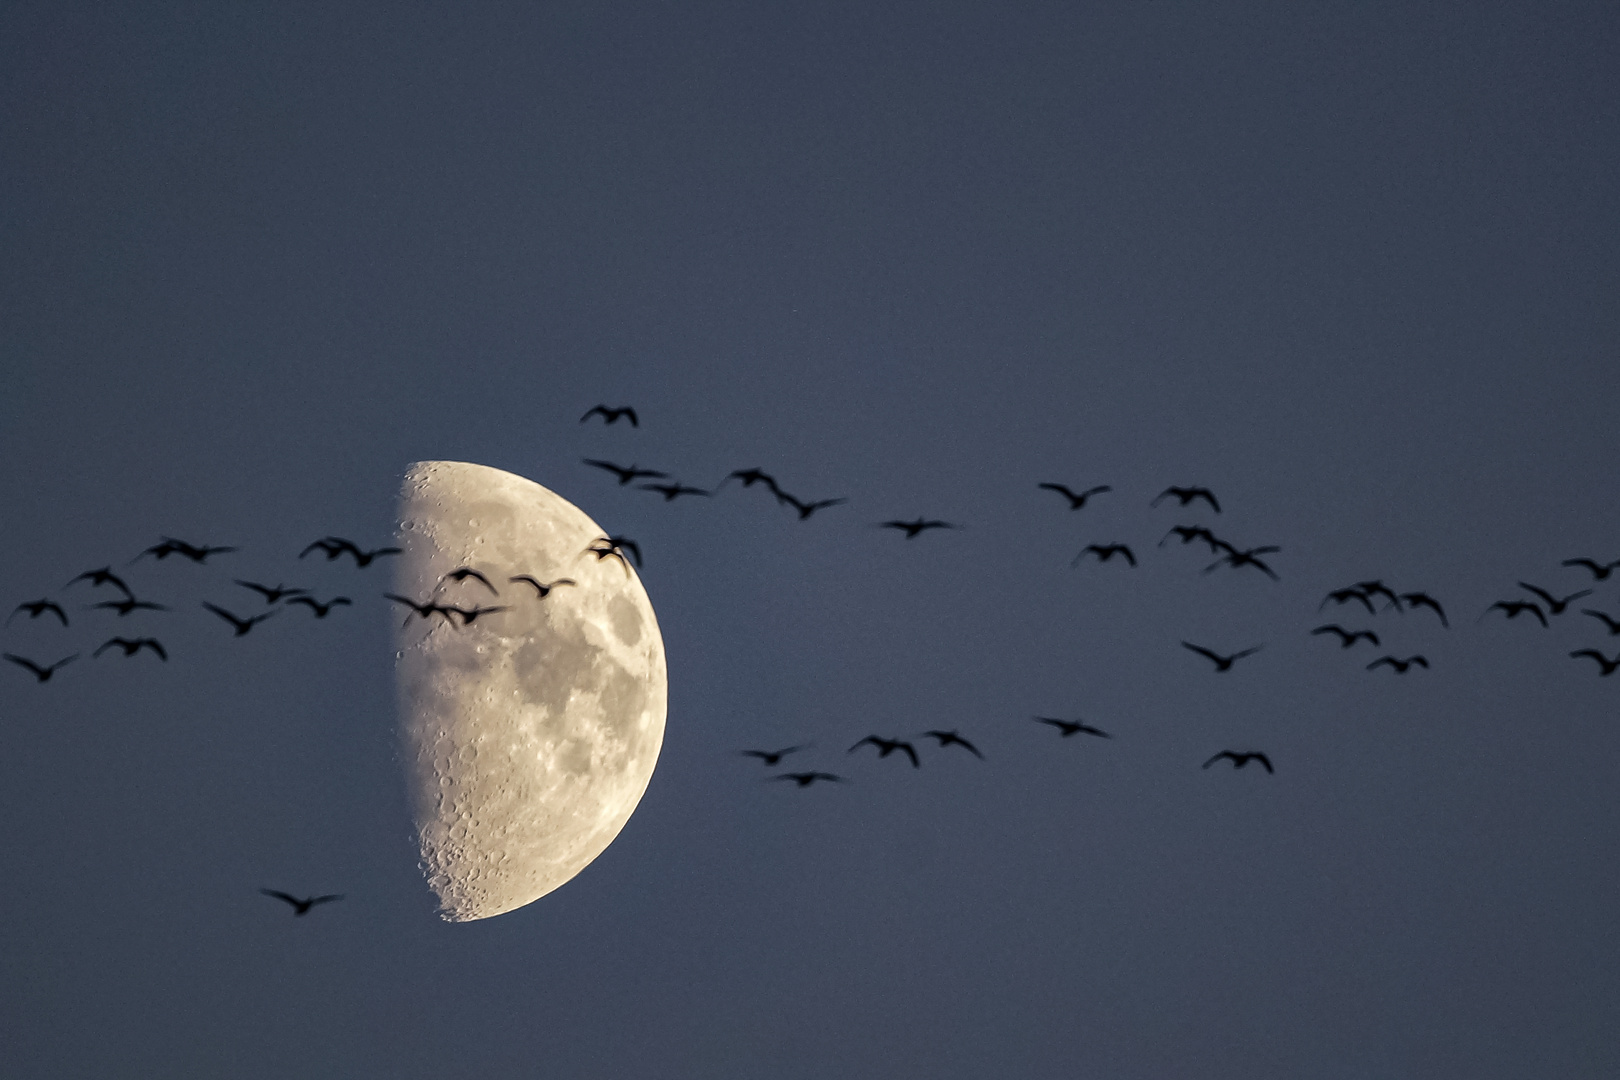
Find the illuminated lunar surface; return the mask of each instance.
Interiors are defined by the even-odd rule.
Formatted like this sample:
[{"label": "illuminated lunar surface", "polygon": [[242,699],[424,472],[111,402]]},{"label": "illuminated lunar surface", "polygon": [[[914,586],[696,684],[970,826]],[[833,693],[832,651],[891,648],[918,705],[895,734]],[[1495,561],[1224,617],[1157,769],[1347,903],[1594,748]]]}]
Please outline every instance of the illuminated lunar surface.
[{"label": "illuminated lunar surface", "polygon": [[[599,560],[585,551],[604,531],[582,511],[547,488],[514,474],[476,464],[436,461],[413,464],[401,488],[396,593],[462,607],[509,606],[461,627],[442,617],[411,618],[398,634],[397,685],[405,763],[425,873],[446,921],[475,921],[522,907],[572,879],[613,841],[635,809],[651,778],[660,751],[666,714],[667,676],[662,640],[651,604],[635,572],[615,557]],[[497,597],[475,579],[442,583],[443,575],[464,565],[484,573],[500,592]],[[524,573],[544,582],[572,578],[542,599],[531,585],[508,580]]]}]

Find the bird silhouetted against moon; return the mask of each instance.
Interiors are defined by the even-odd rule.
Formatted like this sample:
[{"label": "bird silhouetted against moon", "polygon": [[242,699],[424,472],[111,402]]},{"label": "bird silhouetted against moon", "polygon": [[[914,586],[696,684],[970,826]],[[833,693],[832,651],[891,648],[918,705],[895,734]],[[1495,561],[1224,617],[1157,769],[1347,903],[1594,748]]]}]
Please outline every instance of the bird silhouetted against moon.
[{"label": "bird silhouetted against moon", "polygon": [[428,595],[447,573],[460,566],[486,567],[504,577],[522,569],[549,581],[568,575],[578,586],[552,593],[544,604],[519,603],[456,627],[450,620],[411,619],[399,629],[397,679],[402,743],[425,873],[447,921],[472,921],[520,908],[569,881],[614,841],[647,788],[661,747],[667,700],[666,658],[654,612],[637,575],[629,568],[580,557],[604,530],[564,498],[525,478],[476,464],[436,461],[413,464],[402,486],[396,588],[406,596]]}]

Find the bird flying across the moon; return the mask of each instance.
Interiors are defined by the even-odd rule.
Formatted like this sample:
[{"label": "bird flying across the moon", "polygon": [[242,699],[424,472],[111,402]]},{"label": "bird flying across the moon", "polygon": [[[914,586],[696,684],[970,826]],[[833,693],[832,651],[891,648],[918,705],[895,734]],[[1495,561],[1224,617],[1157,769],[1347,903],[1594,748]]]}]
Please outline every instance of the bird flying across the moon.
[{"label": "bird flying across the moon", "polygon": [[[630,542],[609,536],[580,509],[537,483],[507,472],[470,463],[435,461],[411,465],[400,492],[400,538],[404,553],[396,565],[394,600],[419,608],[411,596],[430,596],[447,572],[462,566],[498,567],[507,577],[532,576],[534,588],[569,577],[574,587],[550,590],[545,602],[509,604],[498,618],[473,622],[466,609],[445,609],[446,620],[461,613],[461,626],[446,634],[427,612],[398,629],[397,685],[401,741],[424,871],[448,922],[482,919],[519,908],[563,885],[605,850],[625,825],[649,783],[662,743],[667,697],[666,659],[655,614],[637,575],[606,564],[608,553]],[[607,545],[594,561],[580,557]]]}]

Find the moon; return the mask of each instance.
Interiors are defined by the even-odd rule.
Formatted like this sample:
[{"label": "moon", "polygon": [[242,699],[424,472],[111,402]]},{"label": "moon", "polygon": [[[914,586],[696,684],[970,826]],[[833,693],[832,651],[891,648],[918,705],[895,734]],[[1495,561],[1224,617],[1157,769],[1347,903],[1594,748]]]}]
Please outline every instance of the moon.
[{"label": "moon", "polygon": [[[571,880],[615,840],[648,787],[662,743],[667,704],[667,671],[662,640],[651,603],[628,560],[586,551],[605,532],[574,504],[533,481],[495,468],[462,462],[430,461],[411,465],[400,489],[396,591],[403,596],[462,608],[501,607],[466,624],[454,614],[422,617],[400,608],[406,620],[397,632],[396,679],[402,752],[424,873],[447,922],[485,919],[524,906]],[[463,566],[482,572],[499,595],[473,577],[448,581],[445,575]],[[516,575],[530,575],[544,583],[568,578],[544,596]]]}]

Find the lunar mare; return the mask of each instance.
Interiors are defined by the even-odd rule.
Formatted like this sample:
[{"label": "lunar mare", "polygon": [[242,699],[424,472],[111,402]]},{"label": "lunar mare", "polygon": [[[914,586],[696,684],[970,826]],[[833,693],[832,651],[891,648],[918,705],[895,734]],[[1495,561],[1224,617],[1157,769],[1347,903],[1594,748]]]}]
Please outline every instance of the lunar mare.
[{"label": "lunar mare", "polygon": [[[650,780],[661,746],[667,705],[667,674],[662,640],[650,601],[633,569],[616,557],[600,559],[585,550],[605,532],[579,508],[537,483],[492,467],[434,460],[411,465],[401,487],[396,592],[463,608],[507,606],[464,626],[456,616],[410,617],[398,632],[396,679],[401,741],[424,872],[448,922],[482,919],[524,906],[570,880],[612,843],[638,804]],[[445,583],[445,574],[465,565],[481,572],[499,589],[498,597],[475,578]],[[526,573],[545,583],[570,578],[541,599],[534,587],[508,578]]]}]

